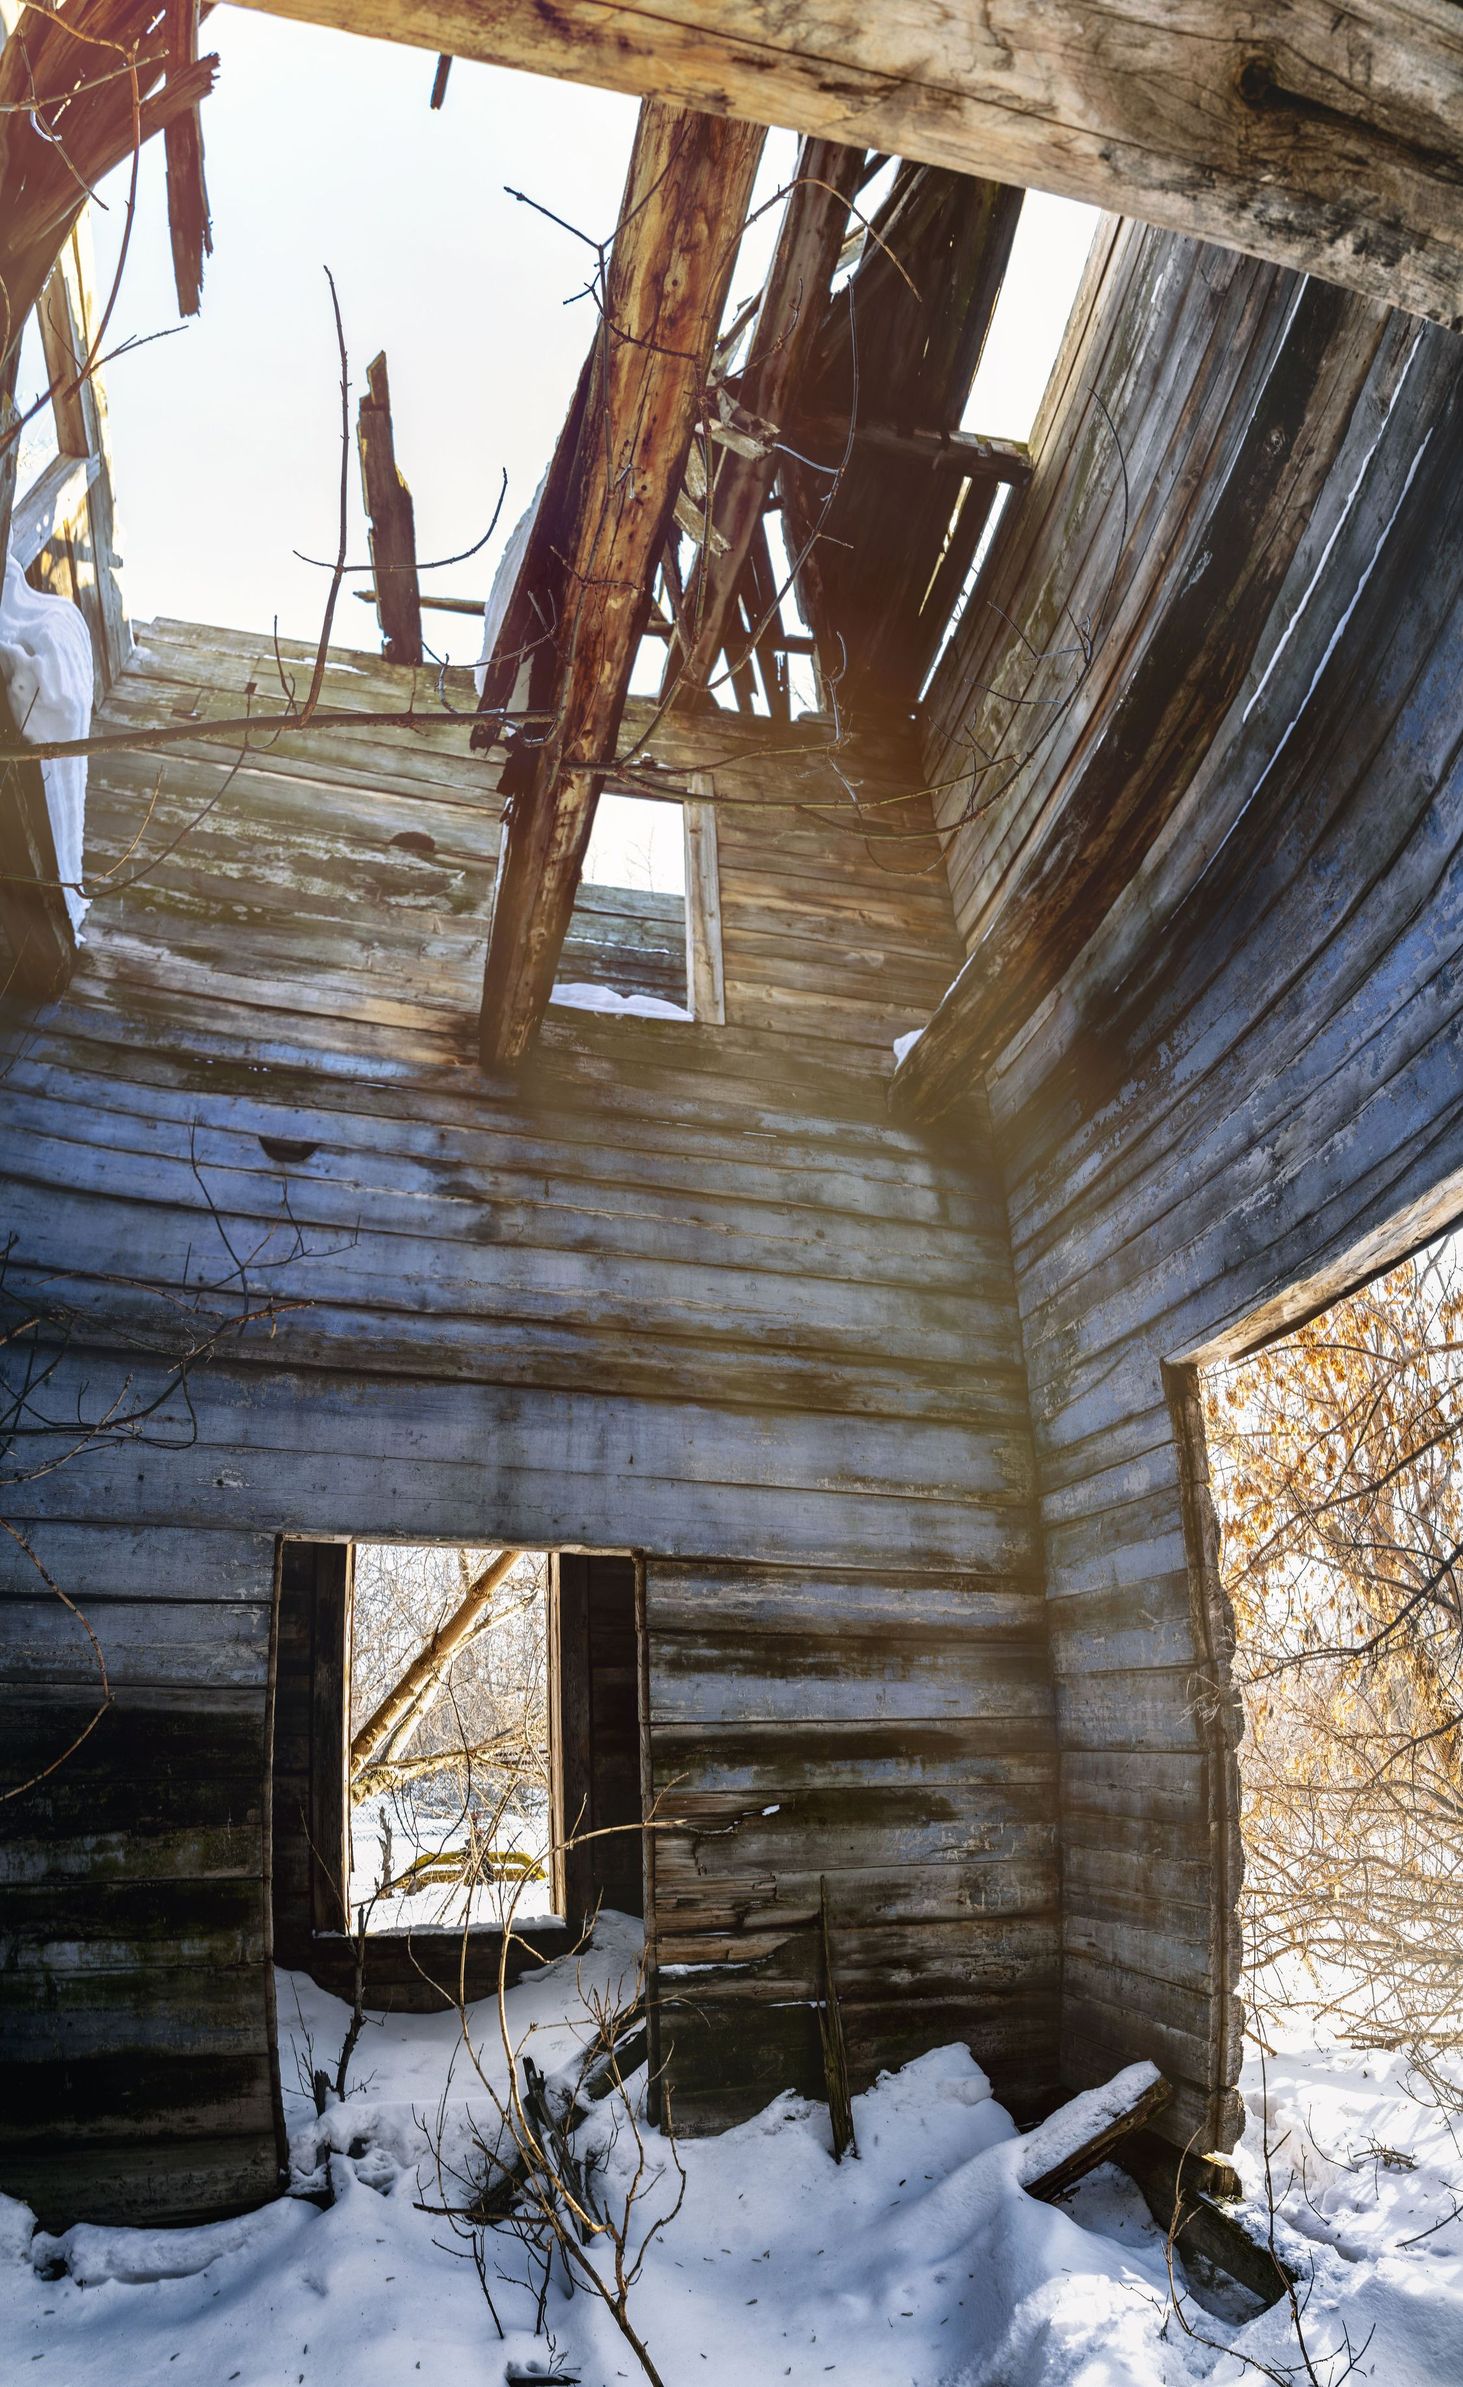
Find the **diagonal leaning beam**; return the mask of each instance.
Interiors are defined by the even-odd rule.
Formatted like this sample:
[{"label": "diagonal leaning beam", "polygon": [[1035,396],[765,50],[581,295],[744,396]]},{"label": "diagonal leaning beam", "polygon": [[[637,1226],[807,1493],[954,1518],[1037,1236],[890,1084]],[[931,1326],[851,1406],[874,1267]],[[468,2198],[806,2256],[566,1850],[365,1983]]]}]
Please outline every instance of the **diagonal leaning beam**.
[{"label": "diagonal leaning beam", "polygon": [[563,612],[557,627],[554,683],[527,779],[507,803],[485,974],[481,1047],[485,1067],[513,1065],[524,1056],[547,1007],[604,776],[603,760],[612,754],[648,609],[653,572],[667,535],[764,137],[759,127],[648,103],[642,110],[617,234],[613,245],[572,475]]}]

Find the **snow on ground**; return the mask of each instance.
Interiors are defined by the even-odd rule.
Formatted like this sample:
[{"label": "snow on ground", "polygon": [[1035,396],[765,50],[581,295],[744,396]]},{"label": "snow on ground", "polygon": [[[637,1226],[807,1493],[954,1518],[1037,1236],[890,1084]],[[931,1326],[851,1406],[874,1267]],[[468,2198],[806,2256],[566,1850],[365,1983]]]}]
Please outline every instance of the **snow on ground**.
[{"label": "snow on ground", "polygon": [[[1245,2322],[1238,2290],[1186,2301],[1190,2338],[1169,2311],[1163,2242],[1127,2178],[1104,2166],[1057,2208],[1035,2203],[1019,2189],[1020,2140],[965,2048],[928,2053],[854,2100],[859,2159],[833,2165],[824,2110],[788,2094],[722,2137],[683,2143],[685,2205],[652,2250],[630,2311],[669,2387],[1087,2387],[1176,2387],[1305,2374],[1286,2306]],[[551,2355],[589,2387],[642,2376],[604,2309],[589,2294],[550,2294],[547,2338],[536,2338],[516,2246],[500,2232],[489,2237],[488,2282],[507,2336],[500,2341],[472,2266],[442,2219],[416,2207],[438,2197],[429,2141],[438,2115],[448,2163],[464,2159],[475,2128],[494,2130],[490,2097],[466,2058],[456,2016],[387,2018],[366,2029],[349,2098],[318,2122],[295,2066],[335,2059],[346,2010],[300,1976],[279,1976],[286,2112],[298,2176],[336,2190],[331,2209],[290,2198],[237,2220],[189,2230],[78,2228],[50,2239],[14,2201],[0,2201],[0,2377],[83,2387],[393,2387],[530,2377]],[[1267,2094],[1279,2243],[1307,2273],[1306,2339],[1320,2387],[1340,2387],[1346,2330],[1360,2358],[1350,2376],[1386,2387],[1455,2387],[1463,2377],[1463,2153],[1445,2119],[1409,2096],[1398,2059],[1296,2044],[1247,2067],[1246,2185],[1264,2207],[1260,2130]],[[590,1954],[546,1968],[510,1992],[512,2034],[548,2075],[572,2063],[585,2031],[581,1994],[634,1975],[636,1926],[604,1916]],[[488,2082],[505,2079],[495,2008],[476,2009],[474,2035]],[[580,2148],[613,2135],[614,2106],[606,2102],[581,2126]],[[633,2158],[624,2130],[606,2158],[611,2182]],[[647,2144],[671,2193],[665,2144],[647,2131]]]},{"label": "snow on ground", "polygon": [[[502,1812],[493,1825],[491,1858],[484,1862],[481,1842],[473,1849],[476,1815],[461,1802],[449,1811],[410,1787],[376,1794],[353,1805],[350,1821],[351,1868],[347,1895],[353,1919],[368,1905],[370,1933],[428,1928],[496,1927],[510,1920],[521,1927],[552,1918],[554,1909],[549,1872],[550,1821],[546,1796],[538,1813]],[[417,1859],[442,1860],[419,1875],[414,1886],[397,1887]],[[465,1888],[451,1861],[464,1859],[473,1854],[471,1887]]]}]

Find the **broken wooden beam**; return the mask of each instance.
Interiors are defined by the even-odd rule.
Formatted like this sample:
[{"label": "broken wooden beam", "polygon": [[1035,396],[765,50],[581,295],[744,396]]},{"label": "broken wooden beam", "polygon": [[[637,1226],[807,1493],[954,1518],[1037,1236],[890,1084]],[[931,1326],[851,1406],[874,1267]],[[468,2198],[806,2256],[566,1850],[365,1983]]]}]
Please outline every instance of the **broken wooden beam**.
[{"label": "broken wooden beam", "polygon": [[1139,2187],[1157,2226],[1172,2235],[1180,2257],[1196,2254],[1226,2272],[1267,2307],[1276,2304],[1299,2276],[1269,2239],[1251,2227],[1238,2209],[1238,2180],[1227,2160],[1182,2150],[1141,2127],[1126,2137],[1115,2158]]},{"label": "broken wooden beam", "polygon": [[850,8],[838,0],[520,0],[245,0],[245,5],[410,45],[752,119],[1081,200],[1305,271],[1459,329],[1463,324],[1463,11],[1443,0],[1293,0],[1283,12],[1235,10],[1223,0],[1152,0],[1138,12],[1113,0],[1071,0],[1062,10],[1022,10],[1017,40],[1003,11],[914,0],[900,7]]},{"label": "broken wooden beam", "polygon": [[78,456],[61,452],[14,505],[9,545],[11,554],[21,570],[27,573],[46,546],[79,520],[91,488],[101,470],[101,460],[94,456]]},{"label": "broken wooden beam", "polygon": [[[185,106],[164,128],[167,205],[176,294],[180,315],[186,317],[199,312],[205,260],[214,247],[204,169],[203,140],[199,105]],[[200,0],[168,0],[166,25],[169,81],[186,74],[197,75]]]},{"label": "broken wooden beam", "polygon": [[409,489],[396,463],[387,362],[384,350],[373,359],[367,370],[367,391],[360,401],[357,433],[364,505],[369,521],[369,541],[385,659],[394,664],[417,665],[422,661],[421,605],[417,569],[413,505]]},{"label": "broken wooden beam", "polygon": [[1125,2138],[1151,2121],[1172,2096],[1170,2087],[1150,2061],[1130,2065],[1103,2086],[1079,2094],[1030,2131],[1020,2140],[1015,2177],[1029,2196],[1051,2202],[1109,2157]]},{"label": "broken wooden beam", "polygon": [[1126,663],[1045,795],[1042,829],[1013,864],[1008,883],[994,895],[979,940],[922,1034],[894,1070],[890,1104],[901,1117],[932,1122],[972,1091],[996,1056],[1064,976],[1182,800],[1192,776],[1237,694],[1366,379],[1385,320],[1382,311],[1315,280],[1305,285],[1228,466],[1208,480],[1182,553],[1174,555],[1162,602],[1124,635]]},{"label": "broken wooden beam", "polygon": [[[155,39],[149,30],[160,11],[145,0],[119,0],[109,9],[55,9],[0,0],[0,235],[0,288],[5,292],[0,357],[16,342],[94,189],[114,167],[134,156],[139,142],[194,113],[213,86],[218,56],[184,57],[173,42]],[[185,232],[184,247],[206,227],[199,138],[189,164],[186,186],[193,227]],[[184,267],[179,298],[187,287],[191,267]],[[109,69],[99,67],[99,52],[114,61]]]},{"label": "broken wooden beam", "polygon": [[541,742],[529,749],[523,784],[510,784],[485,972],[481,1050],[489,1068],[521,1060],[547,1007],[609,756],[613,754],[634,661],[650,606],[651,580],[666,540],[763,142],[761,129],[647,102],[641,113],[618,230],[611,253],[570,489],[565,540],[565,599],[552,650],[555,667]]},{"label": "broken wooden beam", "polygon": [[[789,441],[779,472],[784,545],[800,562],[797,578],[801,608],[820,637],[824,670],[845,720],[912,711],[947,618],[930,613],[933,586],[951,546],[952,519],[968,514],[967,497],[995,494],[985,469],[1000,453],[993,442],[977,443],[981,477],[973,481],[939,463],[961,441],[960,422],[999,298],[1022,205],[1022,194],[988,181],[902,164],[878,208],[845,291],[827,308],[799,396],[799,414],[820,426]],[[807,587],[803,558],[818,565],[818,588]]]},{"label": "broken wooden beam", "polygon": [[728,445],[719,452],[711,503],[712,538],[704,542],[688,584],[663,683],[666,694],[680,683],[688,695],[703,690],[712,678],[745,571],[756,571],[752,553],[778,464],[776,440],[811,343],[818,330],[852,202],[862,176],[865,153],[836,142],[810,140],[802,146],[739,391],[741,414],[763,443],[746,452]]},{"label": "broken wooden beam", "polygon": [[[419,602],[421,609],[449,612],[474,617],[480,621],[484,614],[484,599],[435,594],[419,590]],[[352,592],[359,601],[379,606],[379,592],[373,582]]]},{"label": "broken wooden beam", "polygon": [[851,438],[857,445],[956,474],[1024,489],[1033,474],[1030,449],[1022,442],[958,430],[902,426],[861,417],[851,424],[836,417],[795,414],[789,430],[790,439],[818,462],[837,463]]}]

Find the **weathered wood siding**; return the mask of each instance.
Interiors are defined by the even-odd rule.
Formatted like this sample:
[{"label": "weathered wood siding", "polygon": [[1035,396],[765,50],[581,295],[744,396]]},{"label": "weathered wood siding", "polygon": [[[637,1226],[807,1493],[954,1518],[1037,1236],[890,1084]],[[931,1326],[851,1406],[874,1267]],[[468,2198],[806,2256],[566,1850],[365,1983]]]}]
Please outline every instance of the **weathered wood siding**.
[{"label": "weathered wood siding", "polygon": [[[676,2056],[701,2117],[744,2108],[772,2079],[747,1999],[807,1998],[809,1899],[826,1873],[859,2077],[913,2045],[966,2035],[1012,2097],[1037,2102],[1055,2066],[1055,1756],[1032,1522],[1030,1445],[1002,1193],[991,1168],[892,1125],[884,1101],[891,1037],[926,1015],[959,954],[930,848],[869,848],[793,804],[827,793],[814,730],[776,731],[690,726],[663,751],[671,775],[714,760],[719,809],[727,1026],[555,1014],[522,1078],[479,1072],[476,1017],[498,822],[493,777],[441,719],[410,741],[349,729],[260,746],[233,778],[206,725],[273,681],[268,641],[152,625],[109,703],[111,720],[199,720],[197,741],[93,765],[91,867],[117,864],[160,789],[140,847],[100,895],[66,1000],[19,1025],[0,1103],[12,1285],[72,1314],[72,1344],[45,1396],[56,1414],[156,1380],[151,1351],[201,1331],[190,1298],[215,1318],[281,1305],[221,1348],[139,1442],[106,1438],[23,1493],[39,1555],[94,1621],[118,1702],[87,1745],[94,1763],[0,1809],[10,1879],[25,1887],[0,1970],[27,2065],[3,2177],[56,2211],[211,2210],[265,2191],[275,2162],[265,1877],[271,1604],[277,1534],[432,1537],[646,1551],[652,1765],[689,1819],[658,1846],[653,1924],[669,1961],[760,1965],[710,1982],[741,2032],[686,2032]],[[38,1748],[37,1697],[84,1712],[90,1657],[82,1631],[15,1556],[5,1562],[0,1695]],[[177,1983],[150,2070],[132,2066],[171,1967],[207,1967],[216,2046]],[[328,704],[400,703],[406,675],[355,657],[329,671]],[[107,2079],[70,2072],[77,1985]],[[155,1714],[176,1717],[182,1755],[150,1732]]]},{"label": "weathered wood siding", "polygon": [[[1373,360],[1339,455],[1237,699],[1222,716],[1180,808],[1065,979],[999,1057],[988,1082],[1010,1213],[1034,1423],[1062,1754],[1064,2076],[1079,2084],[1147,2054],[1183,2085],[1166,2126],[1221,2138],[1235,2127],[1235,1839],[1223,1635],[1202,1564],[1203,1498],[1183,1522],[1181,1376],[1163,1366],[1245,1341],[1355,1282],[1446,1219],[1463,1198],[1458,994],[1463,492],[1459,340],[1400,318],[1367,324]],[[1291,277],[1171,237],[1125,228],[1100,250],[1029,498],[995,561],[989,592],[1039,650],[1059,639],[1063,604],[1101,632],[1091,671],[1039,738],[1017,719],[1011,753],[1037,749],[986,808],[957,827],[964,791],[943,799],[958,913],[972,941],[999,911],[1003,886],[1069,764],[1122,690],[1126,645],[1179,541],[1193,479],[1242,418],[1261,350],[1296,298]],[[1011,721],[985,688],[1052,693],[1079,675],[1040,674],[994,611],[976,602],[932,691],[928,764],[937,778]],[[1121,446],[1131,491],[1129,553],[1118,555]]]}]

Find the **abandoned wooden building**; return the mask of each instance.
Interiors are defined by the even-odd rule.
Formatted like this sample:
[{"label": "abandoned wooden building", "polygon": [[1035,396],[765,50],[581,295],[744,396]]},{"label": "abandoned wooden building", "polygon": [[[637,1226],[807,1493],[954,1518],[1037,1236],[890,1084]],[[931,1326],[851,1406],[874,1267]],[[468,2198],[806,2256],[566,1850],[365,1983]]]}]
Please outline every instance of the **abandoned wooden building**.
[{"label": "abandoned wooden building", "polygon": [[[1019,2120],[1143,2057],[1169,2081],[1165,2142],[1223,2152],[1239,2129],[1236,1725],[1192,1371],[1287,1326],[1433,1234],[1463,1207],[1458,844],[1463,832],[1463,22],[1438,0],[1290,12],[1307,41],[1259,45],[1219,9],[1069,10],[1014,55],[975,12],[787,7],[280,0],[279,12],[644,94],[629,182],[576,401],[491,594],[482,682],[424,668],[419,586],[383,361],[359,418],[384,653],[350,646],[367,616],[346,598],[327,648],[126,615],[115,559],[95,302],[70,214],[41,259],[17,255],[23,114],[0,119],[0,268],[43,326],[60,449],[41,486],[5,486],[0,528],[33,587],[75,595],[94,649],[80,942],[47,806],[48,747],[7,720],[0,805],[6,1534],[0,1537],[2,2184],[52,2218],[205,2218],[273,2196],[282,2182],[273,1962],[339,1981],[344,1961],[345,1639],[355,1545],[397,1539],[551,1553],[560,1811],[633,1833],[582,1845],[520,1956],[567,1945],[597,1898],[644,1909],[654,2020],[683,2126],[710,2129],[820,2075],[819,2013],[834,1981],[855,2086],[923,2048],[963,2039]],[[961,429],[1026,184],[1106,209],[1029,444]],[[581,884],[596,804],[617,791],[678,816],[683,896]],[[759,306],[728,322],[732,270],[767,119],[805,134]],[[464,1952],[449,1932],[371,1954],[376,1999],[443,1998]],[[198,11],[181,10],[176,102],[167,137],[199,123]],[[473,1981],[496,1975],[496,1930],[465,1952]],[[636,659],[659,649],[660,693],[629,694]]]}]

